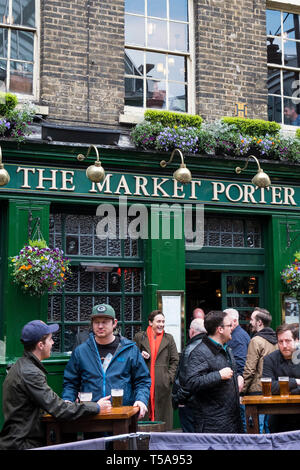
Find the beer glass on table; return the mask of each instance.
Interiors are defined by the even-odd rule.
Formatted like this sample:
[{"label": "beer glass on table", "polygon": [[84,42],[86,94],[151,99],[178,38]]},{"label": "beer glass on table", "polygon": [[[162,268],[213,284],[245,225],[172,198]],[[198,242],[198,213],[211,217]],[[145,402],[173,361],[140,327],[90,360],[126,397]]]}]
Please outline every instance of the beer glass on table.
[{"label": "beer glass on table", "polygon": [[112,403],[112,407],[119,407],[123,406],[123,393],[124,393],[123,389],[111,389],[111,395]]},{"label": "beer glass on table", "polygon": [[289,396],[289,377],[278,377],[278,379],[280,390],[280,396]]},{"label": "beer glass on table", "polygon": [[271,397],[272,395],[271,391],[272,379],[271,377],[262,377],[261,379],[262,391],[262,395],[265,397]]}]

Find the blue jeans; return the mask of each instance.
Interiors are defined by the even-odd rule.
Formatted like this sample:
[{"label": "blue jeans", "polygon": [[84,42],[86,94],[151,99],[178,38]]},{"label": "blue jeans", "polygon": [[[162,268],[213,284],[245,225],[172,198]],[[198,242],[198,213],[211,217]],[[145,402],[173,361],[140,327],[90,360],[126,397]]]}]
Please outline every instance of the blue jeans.
[{"label": "blue jeans", "polygon": [[262,432],[269,433],[270,433],[269,424],[268,426],[269,416],[267,415],[261,415],[260,413],[259,418],[259,433],[262,434],[264,433]]}]

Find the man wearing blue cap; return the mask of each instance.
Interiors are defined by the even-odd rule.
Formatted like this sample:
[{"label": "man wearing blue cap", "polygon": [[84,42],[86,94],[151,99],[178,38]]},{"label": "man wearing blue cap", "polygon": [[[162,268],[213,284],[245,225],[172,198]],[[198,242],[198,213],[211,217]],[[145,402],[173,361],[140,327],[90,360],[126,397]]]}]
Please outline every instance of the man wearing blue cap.
[{"label": "man wearing blue cap", "polygon": [[149,398],[151,382],[149,371],[137,346],[133,341],[114,333],[117,323],[115,311],[110,305],[100,304],[93,307],[91,318],[92,331],[85,342],[76,347],[65,369],[64,374],[63,392],[62,397],[73,402],[77,399],[79,393],[92,393],[92,400],[94,401],[111,394],[111,389],[124,389],[123,400],[123,406],[136,406],[140,408],[139,419],[145,415]]},{"label": "man wearing blue cap", "polygon": [[26,324],[22,330],[21,341],[24,346],[24,353],[10,369],[3,383],[3,409],[5,421],[0,436],[0,450],[22,450],[46,445],[45,432],[40,418],[43,411],[48,412],[58,419],[73,420],[87,415],[96,414],[102,409],[111,408],[110,397],[104,397],[96,403],[67,403],[54,392],[48,385],[46,379],[46,371],[41,361],[50,356],[53,343],[52,334],[60,328],[57,324],[48,325],[40,320],[35,320]]}]

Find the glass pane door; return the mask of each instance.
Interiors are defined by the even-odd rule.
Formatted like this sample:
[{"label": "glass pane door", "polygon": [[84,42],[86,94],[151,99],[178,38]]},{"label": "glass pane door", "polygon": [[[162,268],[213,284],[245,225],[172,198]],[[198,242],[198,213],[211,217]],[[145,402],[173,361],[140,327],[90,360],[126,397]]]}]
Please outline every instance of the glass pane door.
[{"label": "glass pane door", "polygon": [[233,272],[231,273],[222,273],[222,309],[230,308],[234,308],[239,311],[240,317],[240,324],[245,327],[249,325],[250,316],[254,308],[259,306],[263,307],[263,273]]}]

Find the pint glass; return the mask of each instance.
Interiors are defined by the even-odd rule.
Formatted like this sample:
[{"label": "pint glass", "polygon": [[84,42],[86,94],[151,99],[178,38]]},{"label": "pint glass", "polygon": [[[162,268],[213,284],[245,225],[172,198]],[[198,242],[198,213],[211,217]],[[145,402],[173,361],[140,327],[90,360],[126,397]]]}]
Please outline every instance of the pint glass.
[{"label": "pint glass", "polygon": [[123,389],[111,389],[111,395],[112,403],[112,407],[119,407],[123,406]]},{"label": "pint glass", "polygon": [[262,377],[261,380],[262,389],[262,393],[264,397],[269,397],[273,394],[271,392],[272,378],[270,377]]},{"label": "pint glass", "polygon": [[280,395],[283,396],[289,396],[289,377],[278,377],[279,384],[280,390]]}]

